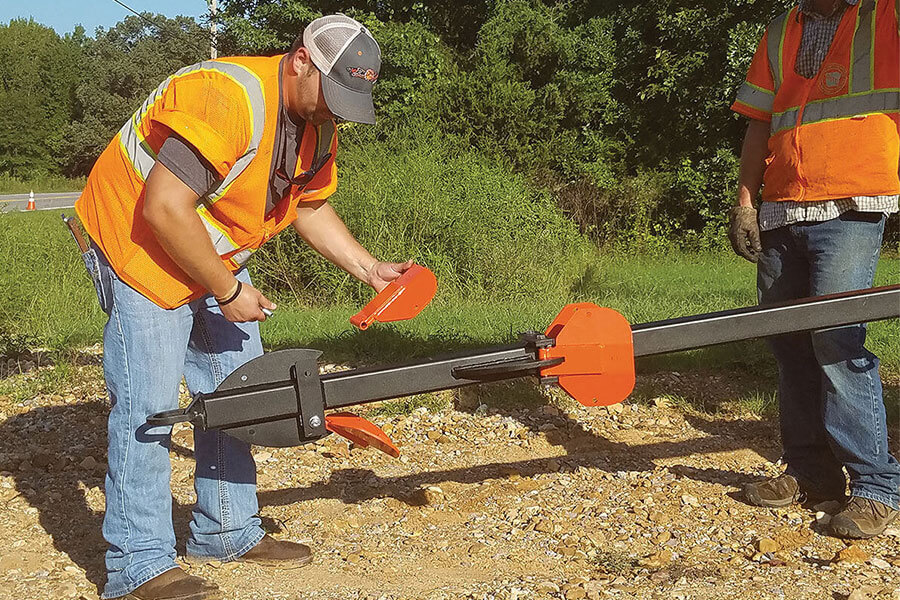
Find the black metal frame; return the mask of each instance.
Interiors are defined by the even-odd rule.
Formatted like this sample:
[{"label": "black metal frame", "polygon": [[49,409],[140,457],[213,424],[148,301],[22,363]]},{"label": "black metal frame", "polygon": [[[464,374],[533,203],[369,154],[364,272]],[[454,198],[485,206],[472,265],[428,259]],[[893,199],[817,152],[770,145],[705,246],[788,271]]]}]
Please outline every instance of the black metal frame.
[{"label": "black metal frame", "polygon": [[[301,349],[273,352],[251,361],[234,372],[212,394],[199,394],[187,409],[160,413],[147,420],[149,425],[169,425],[179,422],[190,422],[200,429],[219,429],[247,442],[268,446],[292,446],[327,436],[324,411],[394,398],[525,376],[539,376],[542,369],[561,363],[563,359],[540,360],[538,350],[554,345],[554,340],[539,333],[530,332],[522,335],[518,344],[464,352],[388,367],[365,368],[319,375],[317,365],[318,351]],[[632,329],[635,356],[647,356],[783,334],[900,317],[900,285],[896,285],[765,306],[751,307],[634,325]]]},{"label": "black metal frame", "polygon": [[655,355],[790,333],[829,328],[900,317],[900,284],[760,306],[749,307],[634,325],[632,326],[635,357]]}]

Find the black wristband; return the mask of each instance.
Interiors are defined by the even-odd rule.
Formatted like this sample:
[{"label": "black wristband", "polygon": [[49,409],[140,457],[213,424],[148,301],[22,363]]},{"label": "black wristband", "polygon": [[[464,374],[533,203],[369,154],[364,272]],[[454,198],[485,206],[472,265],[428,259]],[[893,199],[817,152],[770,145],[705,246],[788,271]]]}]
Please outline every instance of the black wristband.
[{"label": "black wristband", "polygon": [[234,301],[240,294],[242,290],[242,284],[239,280],[237,283],[237,287],[233,294],[226,300],[222,301],[217,300],[219,306],[223,306],[228,304]]}]

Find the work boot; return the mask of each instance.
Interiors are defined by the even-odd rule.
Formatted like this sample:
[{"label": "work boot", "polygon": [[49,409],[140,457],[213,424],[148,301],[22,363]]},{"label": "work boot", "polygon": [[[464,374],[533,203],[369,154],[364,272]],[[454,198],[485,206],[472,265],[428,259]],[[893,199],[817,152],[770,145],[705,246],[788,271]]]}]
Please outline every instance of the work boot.
[{"label": "work boot", "polygon": [[221,591],[216,585],[201,578],[189,575],[179,568],[174,568],[159,575],[141,585],[130,593],[114,600],[223,600],[224,596]]},{"label": "work boot", "polygon": [[854,496],[847,503],[841,511],[832,518],[830,525],[833,535],[842,538],[855,538],[862,539],[874,537],[882,533],[890,523],[894,521],[900,512],[885,504],[874,500]]},{"label": "work boot", "polygon": [[843,494],[826,494],[807,481],[788,474],[783,474],[779,476],[762,481],[745,484],[744,490],[747,501],[753,505],[772,508],[784,507],[796,502],[836,500],[843,500]]},{"label": "work boot", "polygon": [[308,546],[294,542],[277,540],[267,535],[254,547],[235,560],[239,562],[246,562],[271,567],[277,567],[285,569],[299,568],[308,564],[312,561],[312,553]]}]

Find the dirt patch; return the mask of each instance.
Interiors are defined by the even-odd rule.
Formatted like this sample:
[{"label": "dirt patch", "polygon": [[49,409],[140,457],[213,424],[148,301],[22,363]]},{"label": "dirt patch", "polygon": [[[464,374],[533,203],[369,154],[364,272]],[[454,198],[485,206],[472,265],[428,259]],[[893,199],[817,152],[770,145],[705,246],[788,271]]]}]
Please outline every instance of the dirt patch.
[{"label": "dirt patch", "polygon": [[[714,398],[716,418],[650,401],[601,409],[585,409],[533,388],[510,386],[453,394],[453,407],[435,414],[421,408],[410,415],[372,416],[401,447],[401,459],[349,446],[334,436],[304,447],[282,449],[256,448],[261,512],[266,527],[276,536],[309,542],[317,555],[313,564],[301,570],[280,572],[247,565],[213,563],[185,568],[218,582],[232,599],[422,599],[631,598],[696,600],[762,598],[816,599],[844,598],[863,588],[870,597],[892,598],[900,576],[900,531],[856,545],[868,559],[858,562],[833,560],[847,544],[826,536],[813,508],[759,509],[742,503],[739,488],[747,481],[778,472],[778,432],[774,422],[727,410],[727,395],[737,389],[729,381],[668,373],[642,378],[647,397],[666,386],[694,402],[701,396]],[[88,366],[90,386],[14,404],[0,402],[0,571],[0,599],[94,599],[104,580],[102,521],[106,410],[98,367]],[[183,546],[193,496],[191,432],[182,426],[175,430],[172,457],[176,531]],[[760,539],[775,544],[761,553]]]}]

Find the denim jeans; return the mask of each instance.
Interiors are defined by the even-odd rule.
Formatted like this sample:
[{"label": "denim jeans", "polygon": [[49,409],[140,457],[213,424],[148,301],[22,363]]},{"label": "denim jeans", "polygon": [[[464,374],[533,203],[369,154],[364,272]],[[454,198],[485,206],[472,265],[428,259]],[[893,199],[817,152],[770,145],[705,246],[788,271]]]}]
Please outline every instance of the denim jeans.
[{"label": "denim jeans", "polygon": [[[171,427],[146,427],[148,415],[177,407],[182,375],[191,394],[213,391],[224,378],[246,362],[262,354],[258,323],[229,323],[222,315],[214,299],[207,297],[172,310],[162,309],[119,279],[100,251],[94,247],[84,258],[93,277],[102,308],[109,316],[104,332],[103,367],[111,405],[108,427],[108,469],[105,486],[107,503],[102,532],[109,545],[106,557],[108,576],[103,598],[121,597],[155,576],[176,567],[169,457]],[[194,431],[196,504],[193,509],[186,549],[189,554],[231,561],[256,546],[265,534],[260,526],[256,493],[256,471],[249,445],[222,433]],[[240,281],[250,283],[246,270],[236,275]]]},{"label": "denim jeans", "polygon": [[[900,465],[889,453],[886,420],[877,357],[865,348],[866,324],[772,337],[769,342],[779,367],[778,391],[781,433],[787,472],[807,479],[824,494],[842,495],[846,486],[844,467],[849,475],[851,495],[878,501],[897,509],[900,484]],[[760,304],[867,288],[872,286],[886,219],[881,213],[864,213],[851,211],[829,221],[799,223],[760,233],[763,250],[758,263],[758,292]]]}]

